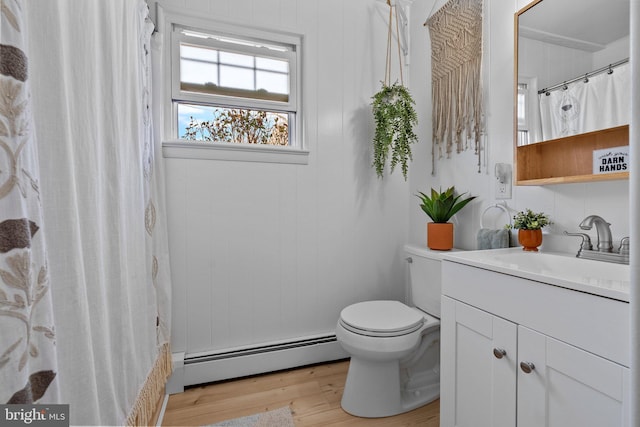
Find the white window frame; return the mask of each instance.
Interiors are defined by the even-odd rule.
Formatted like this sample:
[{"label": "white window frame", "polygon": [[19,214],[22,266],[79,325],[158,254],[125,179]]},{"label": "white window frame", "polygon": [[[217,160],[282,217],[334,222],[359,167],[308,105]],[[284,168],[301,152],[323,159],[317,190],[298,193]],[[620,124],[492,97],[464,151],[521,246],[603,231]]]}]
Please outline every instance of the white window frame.
[{"label": "white window frame", "polygon": [[[519,76],[518,81],[518,85],[522,84],[526,85],[526,90],[518,89],[518,92],[523,94],[525,98],[525,110],[524,115],[525,123],[516,123],[518,130],[518,145],[525,145],[539,142],[540,130],[540,115],[538,101],[538,82],[536,77],[531,77]],[[520,131],[526,131],[527,137],[527,141],[520,141]]]},{"label": "white window frame", "polygon": [[[164,9],[158,5],[158,30],[163,33],[163,107],[163,156],[169,158],[180,158],[245,161],[297,164],[308,164],[308,152],[303,141],[301,82],[302,36],[294,34],[271,31],[225,23],[188,15]],[[293,46],[293,50],[286,52],[270,51],[270,56],[287,58],[290,65],[289,77],[290,81],[290,90],[288,103],[255,99],[251,100],[183,91],[180,88],[179,42],[189,38],[181,33],[180,29],[225,36],[234,39],[249,39],[267,44]],[[289,120],[290,146],[277,146],[257,144],[234,144],[219,142],[188,141],[178,138],[177,120],[177,105],[174,100],[199,104],[210,104],[214,98],[219,106],[245,108],[281,112],[293,112]],[[198,44],[229,49],[229,44],[213,39],[200,39]],[[245,46],[241,49],[242,53],[259,53],[259,48]]]}]

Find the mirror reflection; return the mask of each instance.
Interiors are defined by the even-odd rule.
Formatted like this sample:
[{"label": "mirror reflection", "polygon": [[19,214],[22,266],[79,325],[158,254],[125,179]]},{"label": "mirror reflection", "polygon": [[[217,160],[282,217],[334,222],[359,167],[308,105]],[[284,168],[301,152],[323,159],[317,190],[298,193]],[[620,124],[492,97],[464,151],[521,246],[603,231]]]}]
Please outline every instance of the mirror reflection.
[{"label": "mirror reflection", "polygon": [[517,145],[524,145],[628,124],[630,112],[629,43],[629,0],[542,0],[518,15],[517,90]]}]

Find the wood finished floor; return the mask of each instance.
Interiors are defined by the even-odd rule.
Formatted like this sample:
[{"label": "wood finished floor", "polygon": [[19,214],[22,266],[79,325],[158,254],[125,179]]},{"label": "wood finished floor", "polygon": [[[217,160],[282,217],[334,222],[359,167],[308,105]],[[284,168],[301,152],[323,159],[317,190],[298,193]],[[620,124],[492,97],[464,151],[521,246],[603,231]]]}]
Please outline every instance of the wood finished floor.
[{"label": "wood finished floor", "polygon": [[410,412],[392,417],[373,419],[360,418],[349,415],[341,409],[340,403],[348,368],[348,360],[331,363],[311,366],[285,371],[190,388],[183,393],[173,395],[169,398],[163,420],[162,426],[200,426],[288,406],[291,407],[296,427],[317,426],[406,426],[439,427],[439,400]]}]

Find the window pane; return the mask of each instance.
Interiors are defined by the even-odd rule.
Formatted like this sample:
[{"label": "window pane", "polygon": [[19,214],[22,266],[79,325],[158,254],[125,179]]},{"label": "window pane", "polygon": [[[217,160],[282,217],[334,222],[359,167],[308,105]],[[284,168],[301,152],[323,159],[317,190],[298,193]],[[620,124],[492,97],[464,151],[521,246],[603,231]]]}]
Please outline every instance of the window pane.
[{"label": "window pane", "polygon": [[266,58],[256,57],[256,68],[263,70],[274,71],[285,73],[289,72],[288,62],[284,60],[268,59]]},{"label": "window pane", "polygon": [[220,66],[220,85],[224,87],[240,89],[253,90],[255,89],[254,84],[254,73],[252,69],[246,69],[229,66]]},{"label": "window pane", "polygon": [[[188,92],[238,98],[257,99],[285,103],[289,103],[290,87],[290,60],[266,56],[257,56],[252,52],[241,53],[241,49],[233,52],[223,50],[219,47],[203,46],[199,45],[197,41],[190,41],[180,43],[180,90]],[[238,40],[238,44],[255,47],[260,45],[250,42],[245,43]],[[187,36],[194,37],[193,32],[189,31]]]},{"label": "window pane", "polygon": [[224,64],[231,65],[253,68],[254,66],[254,56],[233,53],[221,51],[220,54],[220,62]]},{"label": "window pane", "polygon": [[187,128],[191,122],[196,123],[200,123],[211,119],[216,108],[214,107],[196,105],[178,104],[178,137],[182,139],[192,139],[203,140],[202,136],[197,136],[190,138],[187,135]]},{"label": "window pane", "polygon": [[180,44],[180,54],[181,58],[203,60],[201,61],[216,62],[217,60],[217,50],[209,48],[192,46],[193,45]]},{"label": "window pane", "polygon": [[212,83],[217,84],[217,66],[214,64],[183,59],[180,63],[180,77],[181,83],[191,83],[203,85],[207,83]]},{"label": "window pane", "polygon": [[519,89],[517,97],[517,106],[518,128],[522,128],[526,127],[527,121],[526,113],[527,111],[527,94],[526,90]]},{"label": "window pane", "polygon": [[269,92],[276,93],[285,94],[289,94],[288,81],[288,76],[284,74],[261,71],[256,72],[256,87],[258,90],[263,89]]},{"label": "window pane", "polygon": [[178,104],[178,123],[179,135],[181,139],[201,141],[233,143],[279,145],[283,146],[289,145],[288,114],[258,110],[238,109],[200,106],[187,104]]},{"label": "window pane", "polygon": [[527,130],[519,130],[518,133],[518,146],[527,145],[529,144],[529,134]]}]

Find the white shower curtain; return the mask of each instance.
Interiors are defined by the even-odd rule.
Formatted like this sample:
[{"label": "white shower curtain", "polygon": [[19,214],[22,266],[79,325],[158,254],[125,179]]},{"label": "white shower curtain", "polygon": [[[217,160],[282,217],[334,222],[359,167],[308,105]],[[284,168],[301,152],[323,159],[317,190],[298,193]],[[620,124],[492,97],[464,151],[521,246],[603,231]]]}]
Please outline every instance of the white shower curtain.
[{"label": "white shower curtain", "polygon": [[[38,186],[43,209],[49,277],[55,321],[57,374],[54,381],[60,392],[58,396],[51,395],[47,402],[70,404],[71,424],[104,425],[147,424],[170,369],[169,330],[170,282],[162,175],[162,157],[152,138],[150,63],[149,57],[151,29],[144,0],[30,0],[19,3],[27,18],[34,122],[40,166],[40,180],[22,182],[26,192]],[[2,5],[18,3],[5,0]]]},{"label": "white shower curtain", "polygon": [[551,92],[548,96],[544,93],[538,95],[539,99],[542,133],[542,140],[547,140],[628,124],[630,119],[630,88],[629,63],[614,68],[612,74],[603,73],[589,78],[588,82],[579,81],[568,85],[566,90],[559,89]]}]

